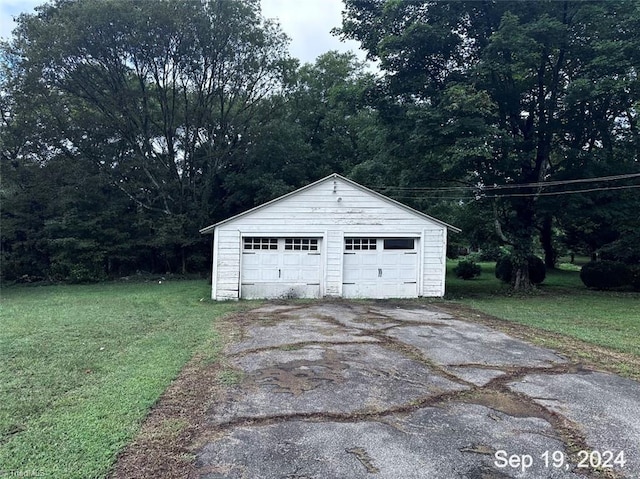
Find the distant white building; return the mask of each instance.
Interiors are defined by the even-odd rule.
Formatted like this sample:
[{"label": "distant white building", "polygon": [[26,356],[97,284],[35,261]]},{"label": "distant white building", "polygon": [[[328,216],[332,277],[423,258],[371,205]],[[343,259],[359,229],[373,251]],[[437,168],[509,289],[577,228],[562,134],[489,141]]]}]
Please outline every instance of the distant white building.
[{"label": "distant white building", "polygon": [[412,298],[422,296],[443,296],[445,291],[447,229],[459,232],[457,228],[420,212],[336,174],[332,175],[245,212],[200,230],[204,234],[213,233],[213,257],[212,298],[216,300],[271,298],[315,298],[326,297],[363,298]]}]

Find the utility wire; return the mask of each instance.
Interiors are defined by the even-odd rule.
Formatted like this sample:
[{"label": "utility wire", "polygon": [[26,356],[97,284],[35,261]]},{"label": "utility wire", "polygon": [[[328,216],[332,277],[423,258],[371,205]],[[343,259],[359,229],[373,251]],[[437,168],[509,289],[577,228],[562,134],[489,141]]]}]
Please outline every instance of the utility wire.
[{"label": "utility wire", "polygon": [[562,180],[543,182],[487,186],[469,186],[447,187],[412,187],[390,186],[380,186],[376,189],[406,191],[448,191],[463,190],[482,191],[508,189],[527,188],[541,187],[558,186],[570,184],[609,181],[614,181],[640,177],[640,173],[634,173],[630,174],[625,174],[599,177],[568,180]]},{"label": "utility wire", "polygon": [[[474,195],[473,199],[479,200],[482,199],[494,199],[512,197],[525,197],[548,196],[554,196],[592,192],[601,191],[609,191],[616,190],[640,188],[640,185],[627,185],[623,186],[605,187],[566,191],[552,192],[526,193],[511,193],[491,195]],[[426,196],[422,195],[408,196],[400,196],[394,195],[394,199],[445,199],[456,200],[471,199],[472,197],[459,195],[460,196],[440,196],[432,195]]]},{"label": "utility wire", "polygon": [[582,193],[600,191],[606,191],[637,188],[640,188],[640,185],[627,185],[625,186],[606,187],[596,188],[590,188],[586,189],[565,191],[553,192],[525,193],[513,193],[501,195],[483,196],[481,198],[490,198],[513,197],[547,196],[556,196],[560,195]]}]

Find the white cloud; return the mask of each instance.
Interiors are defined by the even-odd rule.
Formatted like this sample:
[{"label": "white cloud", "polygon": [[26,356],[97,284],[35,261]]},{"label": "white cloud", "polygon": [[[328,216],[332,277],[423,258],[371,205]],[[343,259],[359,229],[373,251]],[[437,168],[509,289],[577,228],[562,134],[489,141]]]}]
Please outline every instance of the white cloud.
[{"label": "white cloud", "polygon": [[351,51],[357,54],[359,58],[364,59],[365,53],[359,50],[359,43],[354,41],[341,42],[339,38],[331,34],[331,29],[341,26],[341,13],[344,5],[341,0],[261,0],[262,15],[268,18],[277,18],[283,31],[291,38],[290,54],[304,62],[314,62],[319,55],[330,50],[337,50],[342,52]]}]

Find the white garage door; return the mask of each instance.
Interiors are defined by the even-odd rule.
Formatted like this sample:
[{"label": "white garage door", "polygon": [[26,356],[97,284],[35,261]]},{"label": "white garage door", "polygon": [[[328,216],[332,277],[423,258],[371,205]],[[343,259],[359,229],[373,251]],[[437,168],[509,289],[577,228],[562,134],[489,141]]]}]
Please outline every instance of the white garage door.
[{"label": "white garage door", "polygon": [[320,298],[321,262],[321,238],[284,238],[262,237],[244,237],[242,247],[241,297],[247,299],[270,298]]},{"label": "white garage door", "polygon": [[418,259],[417,248],[418,240],[414,238],[345,238],[343,268],[343,296],[351,298],[410,298],[418,296]]}]

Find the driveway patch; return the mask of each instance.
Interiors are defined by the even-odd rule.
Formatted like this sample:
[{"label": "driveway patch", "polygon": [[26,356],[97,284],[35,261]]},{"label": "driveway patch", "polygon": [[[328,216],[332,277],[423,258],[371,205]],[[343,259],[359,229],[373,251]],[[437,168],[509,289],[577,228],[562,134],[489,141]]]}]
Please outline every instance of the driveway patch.
[{"label": "driveway patch", "polygon": [[[588,371],[577,374],[565,374],[556,376],[538,375],[527,375],[520,381],[510,385],[511,389],[528,395],[537,403],[573,421],[585,434],[587,442],[592,449],[602,456],[605,451],[611,452],[611,463],[617,457],[626,461],[625,468],[634,472],[628,477],[640,477],[640,393],[637,382],[606,373]],[[588,456],[584,453],[580,454],[580,459],[586,459],[584,464],[604,462],[606,458],[591,457],[591,451]]]},{"label": "driveway patch", "polygon": [[[198,462],[203,478],[211,479],[234,478],[377,478],[392,479],[512,477],[523,477],[501,473],[493,464],[496,448],[510,451],[514,454],[530,454],[538,456],[548,449],[564,451],[564,445],[547,422],[537,418],[518,418],[495,412],[485,406],[457,403],[450,403],[442,407],[426,407],[408,414],[401,414],[374,421],[366,420],[354,422],[316,421],[281,421],[268,425],[236,427],[227,435],[206,445],[199,455]],[[575,478],[582,477],[566,470],[547,470],[541,461],[527,469],[526,477]]]},{"label": "driveway patch", "polygon": [[423,364],[405,357],[399,353],[376,344],[351,344],[317,345],[313,344],[290,350],[275,349],[246,354],[230,362],[244,373],[244,381],[229,391],[226,399],[212,408],[212,422],[219,424],[227,422],[276,416],[286,416],[325,413],[329,415],[371,414],[417,402],[446,393],[468,389],[466,385],[454,382],[432,371]]},{"label": "driveway patch", "polygon": [[372,342],[378,342],[375,338],[363,335],[361,329],[346,328],[329,323],[322,319],[313,317],[302,319],[286,319],[275,323],[269,319],[263,319],[259,316],[256,324],[245,333],[246,337],[240,342],[229,347],[227,352],[231,354],[259,349],[267,349],[280,346],[302,344],[312,342],[339,343]]},{"label": "driveway patch", "polygon": [[410,326],[404,326],[388,331],[388,335],[404,343],[409,344],[417,348],[427,357],[439,365],[482,365],[511,367],[515,366],[538,367],[547,367],[566,362],[564,358],[547,349],[532,345],[485,326],[457,320],[449,320],[436,326],[429,324]]}]

